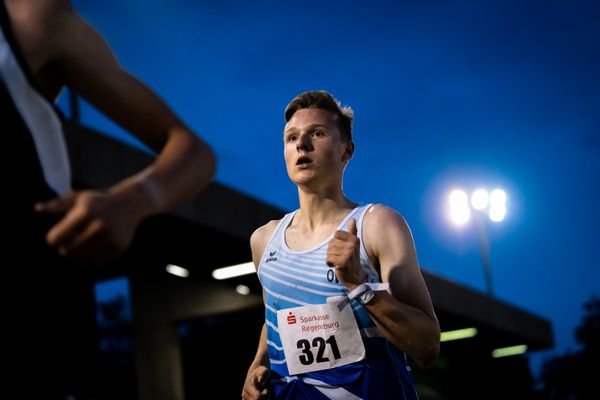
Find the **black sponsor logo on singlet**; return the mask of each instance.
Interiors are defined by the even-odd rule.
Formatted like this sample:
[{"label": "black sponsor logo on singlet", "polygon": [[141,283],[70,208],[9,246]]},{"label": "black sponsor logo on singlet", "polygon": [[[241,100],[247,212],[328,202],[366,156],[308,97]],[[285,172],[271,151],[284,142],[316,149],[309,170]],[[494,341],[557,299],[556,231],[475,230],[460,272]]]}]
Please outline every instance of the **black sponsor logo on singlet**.
[{"label": "black sponsor logo on singlet", "polygon": [[276,251],[272,251],[274,252],[269,252],[269,256],[271,256],[265,260],[265,263],[268,263],[273,261],[277,261],[277,257],[274,257],[274,256],[276,253]]}]

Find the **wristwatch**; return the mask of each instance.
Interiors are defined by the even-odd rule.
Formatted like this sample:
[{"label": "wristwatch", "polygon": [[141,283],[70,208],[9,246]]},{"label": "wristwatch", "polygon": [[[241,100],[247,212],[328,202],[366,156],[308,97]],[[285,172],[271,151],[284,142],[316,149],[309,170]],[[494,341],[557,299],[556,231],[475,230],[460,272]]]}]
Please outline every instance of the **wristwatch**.
[{"label": "wristwatch", "polygon": [[369,303],[375,297],[375,293],[371,288],[367,286],[366,290],[362,293],[355,297],[362,306],[363,306]]}]

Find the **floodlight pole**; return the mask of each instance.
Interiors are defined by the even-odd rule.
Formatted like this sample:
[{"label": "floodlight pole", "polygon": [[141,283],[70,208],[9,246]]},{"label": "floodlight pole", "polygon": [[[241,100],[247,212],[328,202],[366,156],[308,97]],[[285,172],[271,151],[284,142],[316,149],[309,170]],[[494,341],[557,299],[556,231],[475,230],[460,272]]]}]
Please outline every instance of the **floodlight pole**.
[{"label": "floodlight pole", "polygon": [[483,265],[487,291],[488,296],[494,297],[493,293],[492,276],[490,258],[490,250],[489,241],[486,233],[485,226],[485,217],[482,212],[478,210],[474,210],[475,218],[475,222],[477,226],[482,263]]}]

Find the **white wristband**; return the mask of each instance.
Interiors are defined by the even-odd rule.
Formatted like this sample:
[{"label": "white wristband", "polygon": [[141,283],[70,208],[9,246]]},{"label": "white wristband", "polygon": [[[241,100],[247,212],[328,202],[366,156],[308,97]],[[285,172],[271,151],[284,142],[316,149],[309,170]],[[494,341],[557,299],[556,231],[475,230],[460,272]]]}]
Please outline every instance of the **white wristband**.
[{"label": "white wristband", "polygon": [[365,292],[368,288],[367,284],[365,283],[363,283],[359,285],[350,292],[348,293],[348,297],[349,299],[353,299],[358,296]]},{"label": "white wristband", "polygon": [[359,285],[354,289],[350,292],[349,292],[347,296],[349,299],[353,299],[358,296],[365,292],[369,287],[374,291],[389,291],[389,282],[383,283],[378,283],[366,282]]}]

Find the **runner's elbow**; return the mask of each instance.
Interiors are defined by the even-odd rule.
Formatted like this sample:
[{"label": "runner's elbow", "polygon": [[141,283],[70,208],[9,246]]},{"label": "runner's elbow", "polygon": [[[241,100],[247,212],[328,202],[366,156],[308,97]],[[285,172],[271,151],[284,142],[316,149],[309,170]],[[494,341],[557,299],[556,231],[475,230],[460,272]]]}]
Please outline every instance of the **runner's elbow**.
[{"label": "runner's elbow", "polygon": [[439,354],[440,349],[439,340],[431,343],[425,346],[421,349],[417,355],[413,358],[419,367],[426,367],[432,364],[437,358]]}]

